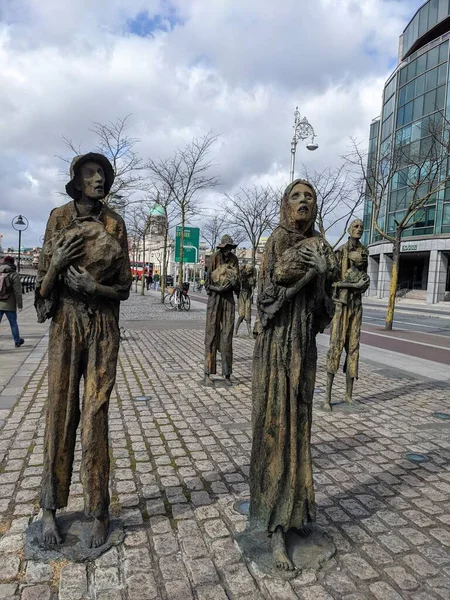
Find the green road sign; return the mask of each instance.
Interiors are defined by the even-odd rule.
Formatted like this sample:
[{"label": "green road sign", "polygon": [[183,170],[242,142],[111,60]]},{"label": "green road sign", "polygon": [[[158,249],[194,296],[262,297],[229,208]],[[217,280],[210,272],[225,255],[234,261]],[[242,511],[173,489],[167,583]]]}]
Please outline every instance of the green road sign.
[{"label": "green road sign", "polygon": [[[199,251],[200,229],[196,227],[184,227],[184,244],[183,263],[190,263],[194,264],[198,263],[199,255]],[[180,263],[180,248],[181,226],[177,226],[176,229],[175,252],[175,262]]]}]

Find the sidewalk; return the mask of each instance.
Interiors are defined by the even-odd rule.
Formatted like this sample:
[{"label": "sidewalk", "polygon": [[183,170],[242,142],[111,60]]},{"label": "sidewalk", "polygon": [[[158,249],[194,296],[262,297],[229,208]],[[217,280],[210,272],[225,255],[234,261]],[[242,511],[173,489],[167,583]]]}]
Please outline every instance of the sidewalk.
[{"label": "sidewalk", "polygon": [[[428,304],[421,300],[407,299],[409,300],[397,299],[395,306],[395,312],[403,310],[409,312],[426,313],[438,316],[444,316],[450,318],[450,302],[441,302],[437,304]],[[388,299],[384,298],[380,299],[372,296],[363,298],[363,305],[366,307],[374,307],[383,309],[387,308]]]},{"label": "sidewalk", "polygon": [[[312,436],[318,522],[334,539],[338,553],[320,573],[304,572],[290,583],[262,577],[251,564],[247,565],[232,537],[246,525],[246,517],[235,511],[235,500],[249,498],[248,479],[251,442],[251,370],[253,341],[243,334],[235,340],[235,386],[208,388],[202,386],[205,304],[194,302],[190,314],[165,310],[155,293],[142,297],[133,293],[121,312],[122,341],[116,386],[111,399],[110,418],[112,511],[126,526],[126,542],[89,564],[56,562],[49,565],[23,560],[23,531],[38,512],[38,497],[43,453],[44,405],[47,394],[46,337],[22,354],[29,378],[0,426],[0,533],[0,598],[31,600],[264,600],[445,600],[450,598],[450,422],[432,416],[436,411],[450,413],[450,385],[363,360],[354,393],[363,410],[323,412],[320,407],[325,387],[325,349],[320,344]],[[79,478],[80,450],[78,445],[69,510],[82,509],[82,489]],[[337,375],[334,391],[335,401],[343,398],[345,383],[342,373]],[[417,464],[404,459],[406,451],[425,454],[429,461]],[[0,344],[9,332],[4,327],[0,332]],[[45,326],[36,335],[45,335]]]}]

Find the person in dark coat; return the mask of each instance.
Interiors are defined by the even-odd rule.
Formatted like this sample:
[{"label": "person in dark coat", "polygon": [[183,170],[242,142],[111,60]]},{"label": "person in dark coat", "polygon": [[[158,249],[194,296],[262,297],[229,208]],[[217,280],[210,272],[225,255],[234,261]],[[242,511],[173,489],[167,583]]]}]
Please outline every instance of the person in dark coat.
[{"label": "person in dark coat", "polygon": [[0,293],[0,323],[5,314],[9,322],[16,349],[20,347],[24,344],[24,339],[20,337],[19,327],[17,321],[17,311],[21,311],[23,307],[22,290],[20,279],[20,275],[16,272],[16,267],[14,263],[14,258],[10,256],[5,256],[1,262],[0,267],[0,278],[2,285],[3,294]]}]

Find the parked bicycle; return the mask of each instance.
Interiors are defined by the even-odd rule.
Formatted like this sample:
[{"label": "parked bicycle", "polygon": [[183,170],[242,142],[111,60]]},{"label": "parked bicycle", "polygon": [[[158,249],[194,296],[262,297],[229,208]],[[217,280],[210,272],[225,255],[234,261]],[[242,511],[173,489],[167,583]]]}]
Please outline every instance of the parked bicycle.
[{"label": "parked bicycle", "polygon": [[182,286],[177,286],[171,294],[167,294],[164,298],[164,305],[169,309],[173,309],[189,311],[191,306],[190,298],[188,294],[189,287],[189,283],[182,283]]}]

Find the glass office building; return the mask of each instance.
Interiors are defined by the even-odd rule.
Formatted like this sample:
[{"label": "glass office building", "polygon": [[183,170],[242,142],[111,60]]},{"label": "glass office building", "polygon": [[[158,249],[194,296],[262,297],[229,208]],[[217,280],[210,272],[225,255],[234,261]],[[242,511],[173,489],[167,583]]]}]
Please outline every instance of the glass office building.
[{"label": "glass office building", "polygon": [[[395,143],[426,151],[431,122],[450,118],[449,40],[450,36],[450,0],[427,0],[415,14],[400,37],[398,66],[385,84],[381,116],[371,123],[369,138],[369,161],[376,162],[385,147]],[[430,198],[425,208],[415,218],[414,226],[405,231],[401,249],[399,284],[411,296],[426,299],[430,304],[450,299],[450,185]],[[371,278],[370,294],[382,298],[388,296],[392,266],[392,246],[372,226],[372,206],[369,199],[364,205],[364,243],[369,246],[369,274]],[[392,179],[378,219],[381,230],[394,234],[394,216],[400,216],[411,200],[412,191],[404,184],[405,179],[401,169]]]}]

